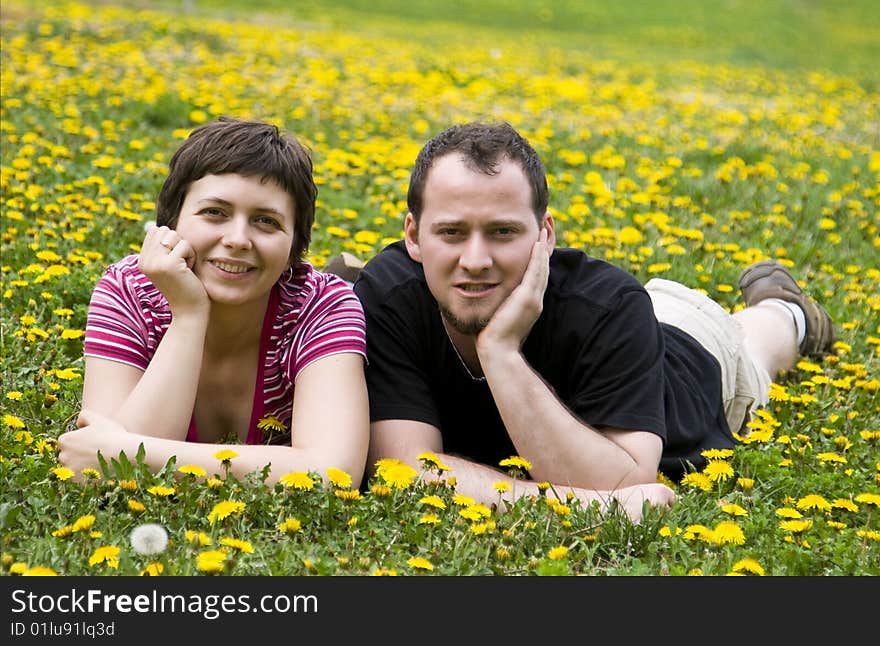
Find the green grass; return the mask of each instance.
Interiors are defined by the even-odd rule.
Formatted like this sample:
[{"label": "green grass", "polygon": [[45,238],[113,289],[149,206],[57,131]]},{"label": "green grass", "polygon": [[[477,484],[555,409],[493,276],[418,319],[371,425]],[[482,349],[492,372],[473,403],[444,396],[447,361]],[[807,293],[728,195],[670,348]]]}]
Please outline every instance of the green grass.
[{"label": "green grass", "polygon": [[[243,3],[159,3],[126,6],[15,2],[3,5],[0,89],[0,219],[2,422],[0,429],[2,574],[48,568],[60,574],[138,573],[156,562],[169,574],[199,574],[199,553],[221,549],[227,574],[689,574],[856,575],[880,573],[880,265],[880,135],[876,69],[878,13],[874,3],[764,2],[482,3],[354,2],[261,3],[259,11]],[[357,500],[337,485],[316,483],[311,490],[263,486],[260,475],[237,481],[218,460],[215,482],[180,474],[172,463],[161,474],[148,474],[131,455],[79,486],[56,469],[54,441],[77,412],[82,381],[82,334],[90,291],[107,264],[137,249],[171,155],[190,129],[216,113],[270,120],[298,134],[313,150],[320,199],[309,259],[318,267],[341,249],[369,258],[401,234],[408,174],[419,147],[440,128],[468,119],[507,119],[528,136],[547,162],[559,242],[617,263],[643,280],[659,275],[700,287],[731,310],[741,306],[733,287],[740,270],[754,260],[771,256],[786,261],[834,317],[840,341],[837,358],[803,363],[777,384],[747,443],[678,484],[676,507],[634,526],[615,512],[602,519],[593,510],[524,499],[507,513],[470,507],[427,474],[397,489],[378,477]],[[141,523],[160,523],[172,536],[168,549],[156,558],[136,554],[128,544],[128,532]],[[211,519],[211,511],[228,501],[244,503],[227,517]],[[288,517],[300,521],[299,532],[278,530]],[[435,494],[445,508],[422,501]]]},{"label": "green grass", "polygon": [[[604,2],[593,0],[539,0],[513,3],[502,0],[452,0],[440,4],[426,0],[343,0],[339,2],[308,0],[294,4],[277,0],[262,1],[257,9],[250,1],[225,1],[227,15],[244,15],[269,20],[280,16],[299,23],[328,24],[337,27],[418,40],[440,47],[445,42],[465,41],[476,46],[492,46],[494,41],[525,43],[543,50],[580,51],[599,59],[621,60],[650,66],[688,61],[804,72],[817,71],[851,76],[876,89],[880,51],[880,25],[876,3],[869,0],[841,2],[806,0],[668,0]],[[190,7],[197,11],[216,10],[216,3],[160,3],[170,7]]]}]

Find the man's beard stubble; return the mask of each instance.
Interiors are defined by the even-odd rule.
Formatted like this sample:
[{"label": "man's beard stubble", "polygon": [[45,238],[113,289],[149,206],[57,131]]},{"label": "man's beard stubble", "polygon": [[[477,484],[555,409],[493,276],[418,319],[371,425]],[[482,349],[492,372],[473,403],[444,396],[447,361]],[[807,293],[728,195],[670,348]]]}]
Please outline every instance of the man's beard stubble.
[{"label": "man's beard stubble", "polygon": [[485,318],[463,319],[459,318],[449,310],[441,305],[440,310],[441,315],[447,324],[454,328],[458,332],[464,335],[475,336],[479,334],[488,324],[491,319]]}]

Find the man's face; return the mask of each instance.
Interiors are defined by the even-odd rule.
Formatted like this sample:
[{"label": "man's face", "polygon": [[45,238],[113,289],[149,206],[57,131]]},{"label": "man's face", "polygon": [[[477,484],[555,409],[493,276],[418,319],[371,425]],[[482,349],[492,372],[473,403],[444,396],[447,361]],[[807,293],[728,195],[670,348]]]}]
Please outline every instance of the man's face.
[{"label": "man's face", "polygon": [[[538,221],[532,209],[531,187],[521,165],[508,159],[501,161],[498,174],[488,175],[468,168],[458,153],[451,153],[435,160],[428,174],[423,197],[423,210],[418,227],[410,213],[405,221],[406,243],[410,257],[422,264],[429,289],[437,301],[445,321],[461,334],[476,335],[487,325],[491,317],[522,279],[540,230]],[[553,221],[549,213],[543,215],[540,227],[548,229],[548,245],[553,246]]]}]

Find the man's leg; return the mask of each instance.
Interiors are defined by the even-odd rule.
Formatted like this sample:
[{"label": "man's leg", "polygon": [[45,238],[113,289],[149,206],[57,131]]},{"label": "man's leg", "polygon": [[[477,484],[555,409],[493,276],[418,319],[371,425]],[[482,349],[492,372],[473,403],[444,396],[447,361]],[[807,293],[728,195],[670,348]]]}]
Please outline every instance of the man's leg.
[{"label": "man's leg", "polygon": [[818,357],[834,353],[835,333],[830,316],[813,300],[805,295],[790,272],[778,262],[768,260],[755,263],[746,268],[740,276],[739,283],[746,308],[733,314],[745,331],[745,344],[754,360],[760,363],[772,377],[793,367],[799,355]]},{"label": "man's leg", "polygon": [[744,336],[743,343],[752,359],[762,367],[772,379],[776,379],[780,373],[789,370],[794,366],[799,355],[797,339],[797,329],[792,315],[782,308],[765,301],[734,313],[733,317],[741,326]]}]

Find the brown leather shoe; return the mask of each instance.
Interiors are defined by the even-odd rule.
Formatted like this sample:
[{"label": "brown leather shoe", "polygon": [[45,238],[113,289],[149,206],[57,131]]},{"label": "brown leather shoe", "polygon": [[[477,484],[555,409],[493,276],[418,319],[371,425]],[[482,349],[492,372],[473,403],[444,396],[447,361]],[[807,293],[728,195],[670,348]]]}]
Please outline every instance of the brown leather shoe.
[{"label": "brown leather shoe", "polygon": [[334,274],[342,278],[350,283],[354,283],[364,265],[362,261],[350,253],[346,252],[341,252],[340,254],[332,258],[324,268],[323,273]]},{"label": "brown leather shoe", "polygon": [[799,348],[801,355],[818,357],[829,354],[836,354],[834,347],[836,336],[831,318],[814,300],[804,294],[787,268],[775,261],[767,260],[753,263],[743,271],[739,279],[740,290],[747,306],[752,306],[768,298],[775,298],[799,305],[804,312],[806,323],[805,337]]}]

